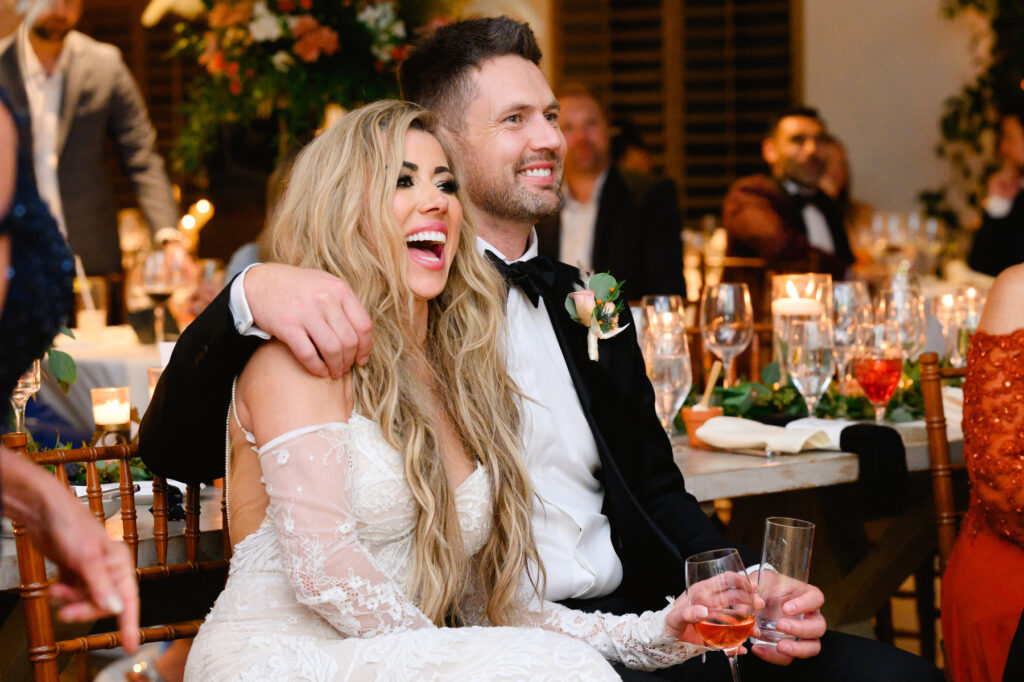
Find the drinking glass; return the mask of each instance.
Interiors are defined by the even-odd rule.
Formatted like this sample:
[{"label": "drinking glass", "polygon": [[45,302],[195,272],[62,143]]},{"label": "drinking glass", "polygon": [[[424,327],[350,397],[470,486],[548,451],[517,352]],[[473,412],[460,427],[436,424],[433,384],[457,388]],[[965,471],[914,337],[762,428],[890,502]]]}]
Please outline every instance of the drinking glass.
[{"label": "drinking glass", "polygon": [[178,245],[167,245],[148,254],[143,262],[142,277],[144,291],[154,304],[154,327],[156,344],[164,340],[164,327],[166,303],[176,291],[188,285],[194,266],[189,260],[188,254]]},{"label": "drinking glass", "polygon": [[727,655],[734,682],[740,681],[736,658],[740,646],[753,631],[755,620],[755,593],[745,571],[742,561],[736,549],[721,549],[698,553],[685,560],[685,575],[688,599],[691,604],[705,606],[708,610],[708,616],[694,626],[707,645],[721,650]]},{"label": "drinking glass", "polygon": [[685,327],[685,301],[683,297],[678,295],[647,295],[642,298],[642,305],[645,313],[646,331],[653,333],[672,331]]},{"label": "drinking glass", "polygon": [[776,625],[778,619],[785,616],[782,610],[784,604],[802,591],[808,580],[814,532],[814,523],[786,517],[770,517],[766,519],[761,562],[759,567],[757,591],[764,601],[764,605],[757,614],[756,620],[758,631],[756,642],[773,645],[784,639],[793,639],[793,636],[778,631]]},{"label": "drinking glass", "polygon": [[953,366],[963,366],[966,362],[970,339],[979,324],[985,300],[985,293],[975,287],[968,286],[959,289],[955,299],[953,319],[954,337],[954,345],[951,359]]},{"label": "drinking glass", "polygon": [[857,281],[833,282],[833,312],[832,316],[835,354],[837,373],[841,391],[845,396],[845,385],[848,379],[850,362],[863,343],[866,325],[872,322],[871,302],[865,283]]},{"label": "drinking glass", "polygon": [[27,432],[25,428],[25,410],[28,399],[40,390],[41,382],[41,369],[40,360],[35,360],[28,369],[19,379],[10,399],[13,408],[15,419],[14,432]]},{"label": "drinking glass", "polygon": [[671,436],[673,429],[673,421],[690,391],[692,380],[691,362],[685,329],[678,329],[674,331],[658,332],[649,331],[646,338],[645,350],[648,372],[655,394],[655,409],[664,429]]},{"label": "drinking glass", "polygon": [[725,370],[724,377],[724,385],[728,387],[732,379],[733,361],[750,343],[753,333],[753,313],[749,291],[745,283],[721,283],[706,287],[702,293],[700,309],[700,328],[705,346],[721,359]]},{"label": "drinking glass", "polygon": [[925,345],[927,330],[927,318],[925,312],[924,297],[917,286],[909,285],[901,286],[895,284],[884,289],[879,294],[876,306],[876,322],[892,328],[897,335],[903,361],[908,361],[917,355]]},{"label": "drinking glass", "polygon": [[805,400],[809,416],[814,416],[816,407],[829,383],[836,366],[834,348],[832,321],[820,318],[812,321],[792,321],[786,327],[782,343],[784,351],[782,359],[789,377]]},{"label": "drinking glass", "polygon": [[903,348],[898,329],[893,324],[875,324],[868,327],[868,341],[854,360],[853,375],[874,407],[876,423],[882,423],[886,408],[901,379],[903,363]]}]

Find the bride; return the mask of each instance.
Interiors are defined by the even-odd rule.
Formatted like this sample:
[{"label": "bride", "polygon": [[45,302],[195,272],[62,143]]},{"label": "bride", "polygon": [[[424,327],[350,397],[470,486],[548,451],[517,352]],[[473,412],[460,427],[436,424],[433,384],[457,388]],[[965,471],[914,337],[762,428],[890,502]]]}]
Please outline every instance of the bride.
[{"label": "bride", "polygon": [[197,636],[186,669],[186,680],[618,679],[606,659],[646,669],[673,665],[704,650],[682,639],[703,613],[681,599],[657,613],[617,616],[576,612],[537,597],[543,576],[532,535],[530,482],[519,455],[519,393],[507,374],[502,349],[504,290],[498,274],[477,251],[472,226],[463,220],[457,184],[428,112],[409,104],[385,100],[353,112],[313,142],[299,157],[271,229],[270,249],[276,261],[325,270],[350,282],[373,320],[375,343],[369,363],[337,379],[312,377],[276,340],[261,346],[238,377],[230,411],[226,493],[234,552],[227,584]]}]

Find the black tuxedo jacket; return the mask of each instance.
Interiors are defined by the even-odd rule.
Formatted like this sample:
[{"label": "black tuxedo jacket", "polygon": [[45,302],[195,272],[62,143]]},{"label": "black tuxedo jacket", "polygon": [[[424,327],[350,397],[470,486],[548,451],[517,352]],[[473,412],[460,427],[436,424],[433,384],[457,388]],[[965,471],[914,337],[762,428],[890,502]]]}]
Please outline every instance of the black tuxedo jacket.
[{"label": "black tuxedo jacket", "polygon": [[972,269],[996,277],[1006,268],[1024,261],[1024,191],[1020,191],[1014,199],[1010,213],[1001,218],[994,218],[985,213],[981,227],[975,234],[967,262]]},{"label": "black tuxedo jacket", "polygon": [[[669,179],[661,179],[649,174],[618,170],[613,165],[609,170],[599,199],[592,253],[592,264],[596,272],[608,271],[619,280],[625,280],[630,298],[638,299],[647,294],[683,294],[681,227],[675,184]],[[554,215],[539,222],[536,227],[539,253],[557,260],[560,252],[561,230],[560,215]]]},{"label": "black tuxedo jacket", "polygon": [[[647,376],[628,307],[624,307],[619,323],[631,325],[616,337],[599,342],[599,362],[588,359],[586,328],[570,319],[563,302],[579,276],[575,268],[552,261],[554,287],[542,297],[599,451],[601,466],[599,475],[605,488],[604,512],[610,519],[613,541],[624,568],[624,580],[615,595],[628,600],[639,609],[662,608],[665,595],[678,595],[684,588],[684,559],[694,553],[729,545],[685,489],[682,475],[674,462],[670,443],[655,414],[653,390]],[[224,431],[233,377],[241,370],[260,341],[235,333],[228,309],[227,289],[185,330],[160,381],[140,429],[140,454],[153,472],[187,481],[210,479],[224,474]],[[749,565],[757,557],[744,556]]]}]

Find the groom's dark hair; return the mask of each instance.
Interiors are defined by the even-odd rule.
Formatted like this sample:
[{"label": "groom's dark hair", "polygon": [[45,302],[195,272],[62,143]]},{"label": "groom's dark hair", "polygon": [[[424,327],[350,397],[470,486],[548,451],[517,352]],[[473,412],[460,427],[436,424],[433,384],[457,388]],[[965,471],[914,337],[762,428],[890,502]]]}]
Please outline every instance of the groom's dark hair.
[{"label": "groom's dark hair", "polygon": [[441,27],[414,47],[399,68],[399,83],[402,97],[435,112],[446,127],[454,131],[461,130],[466,107],[475,94],[470,70],[481,66],[487,60],[508,55],[518,56],[538,64],[542,56],[533,33],[528,24],[503,17],[469,19]]}]

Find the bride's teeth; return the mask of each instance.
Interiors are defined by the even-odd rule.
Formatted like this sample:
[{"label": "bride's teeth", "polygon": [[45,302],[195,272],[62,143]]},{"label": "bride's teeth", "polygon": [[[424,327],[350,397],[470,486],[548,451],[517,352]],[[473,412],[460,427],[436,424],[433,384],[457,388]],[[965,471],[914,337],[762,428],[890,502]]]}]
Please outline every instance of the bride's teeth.
[{"label": "bride's teeth", "polygon": [[446,236],[443,232],[437,231],[425,231],[409,235],[405,238],[407,243],[423,241],[442,244],[446,244]]},{"label": "bride's teeth", "polygon": [[544,169],[526,169],[521,172],[522,174],[533,177],[549,177],[551,174],[551,168],[546,168]]}]

